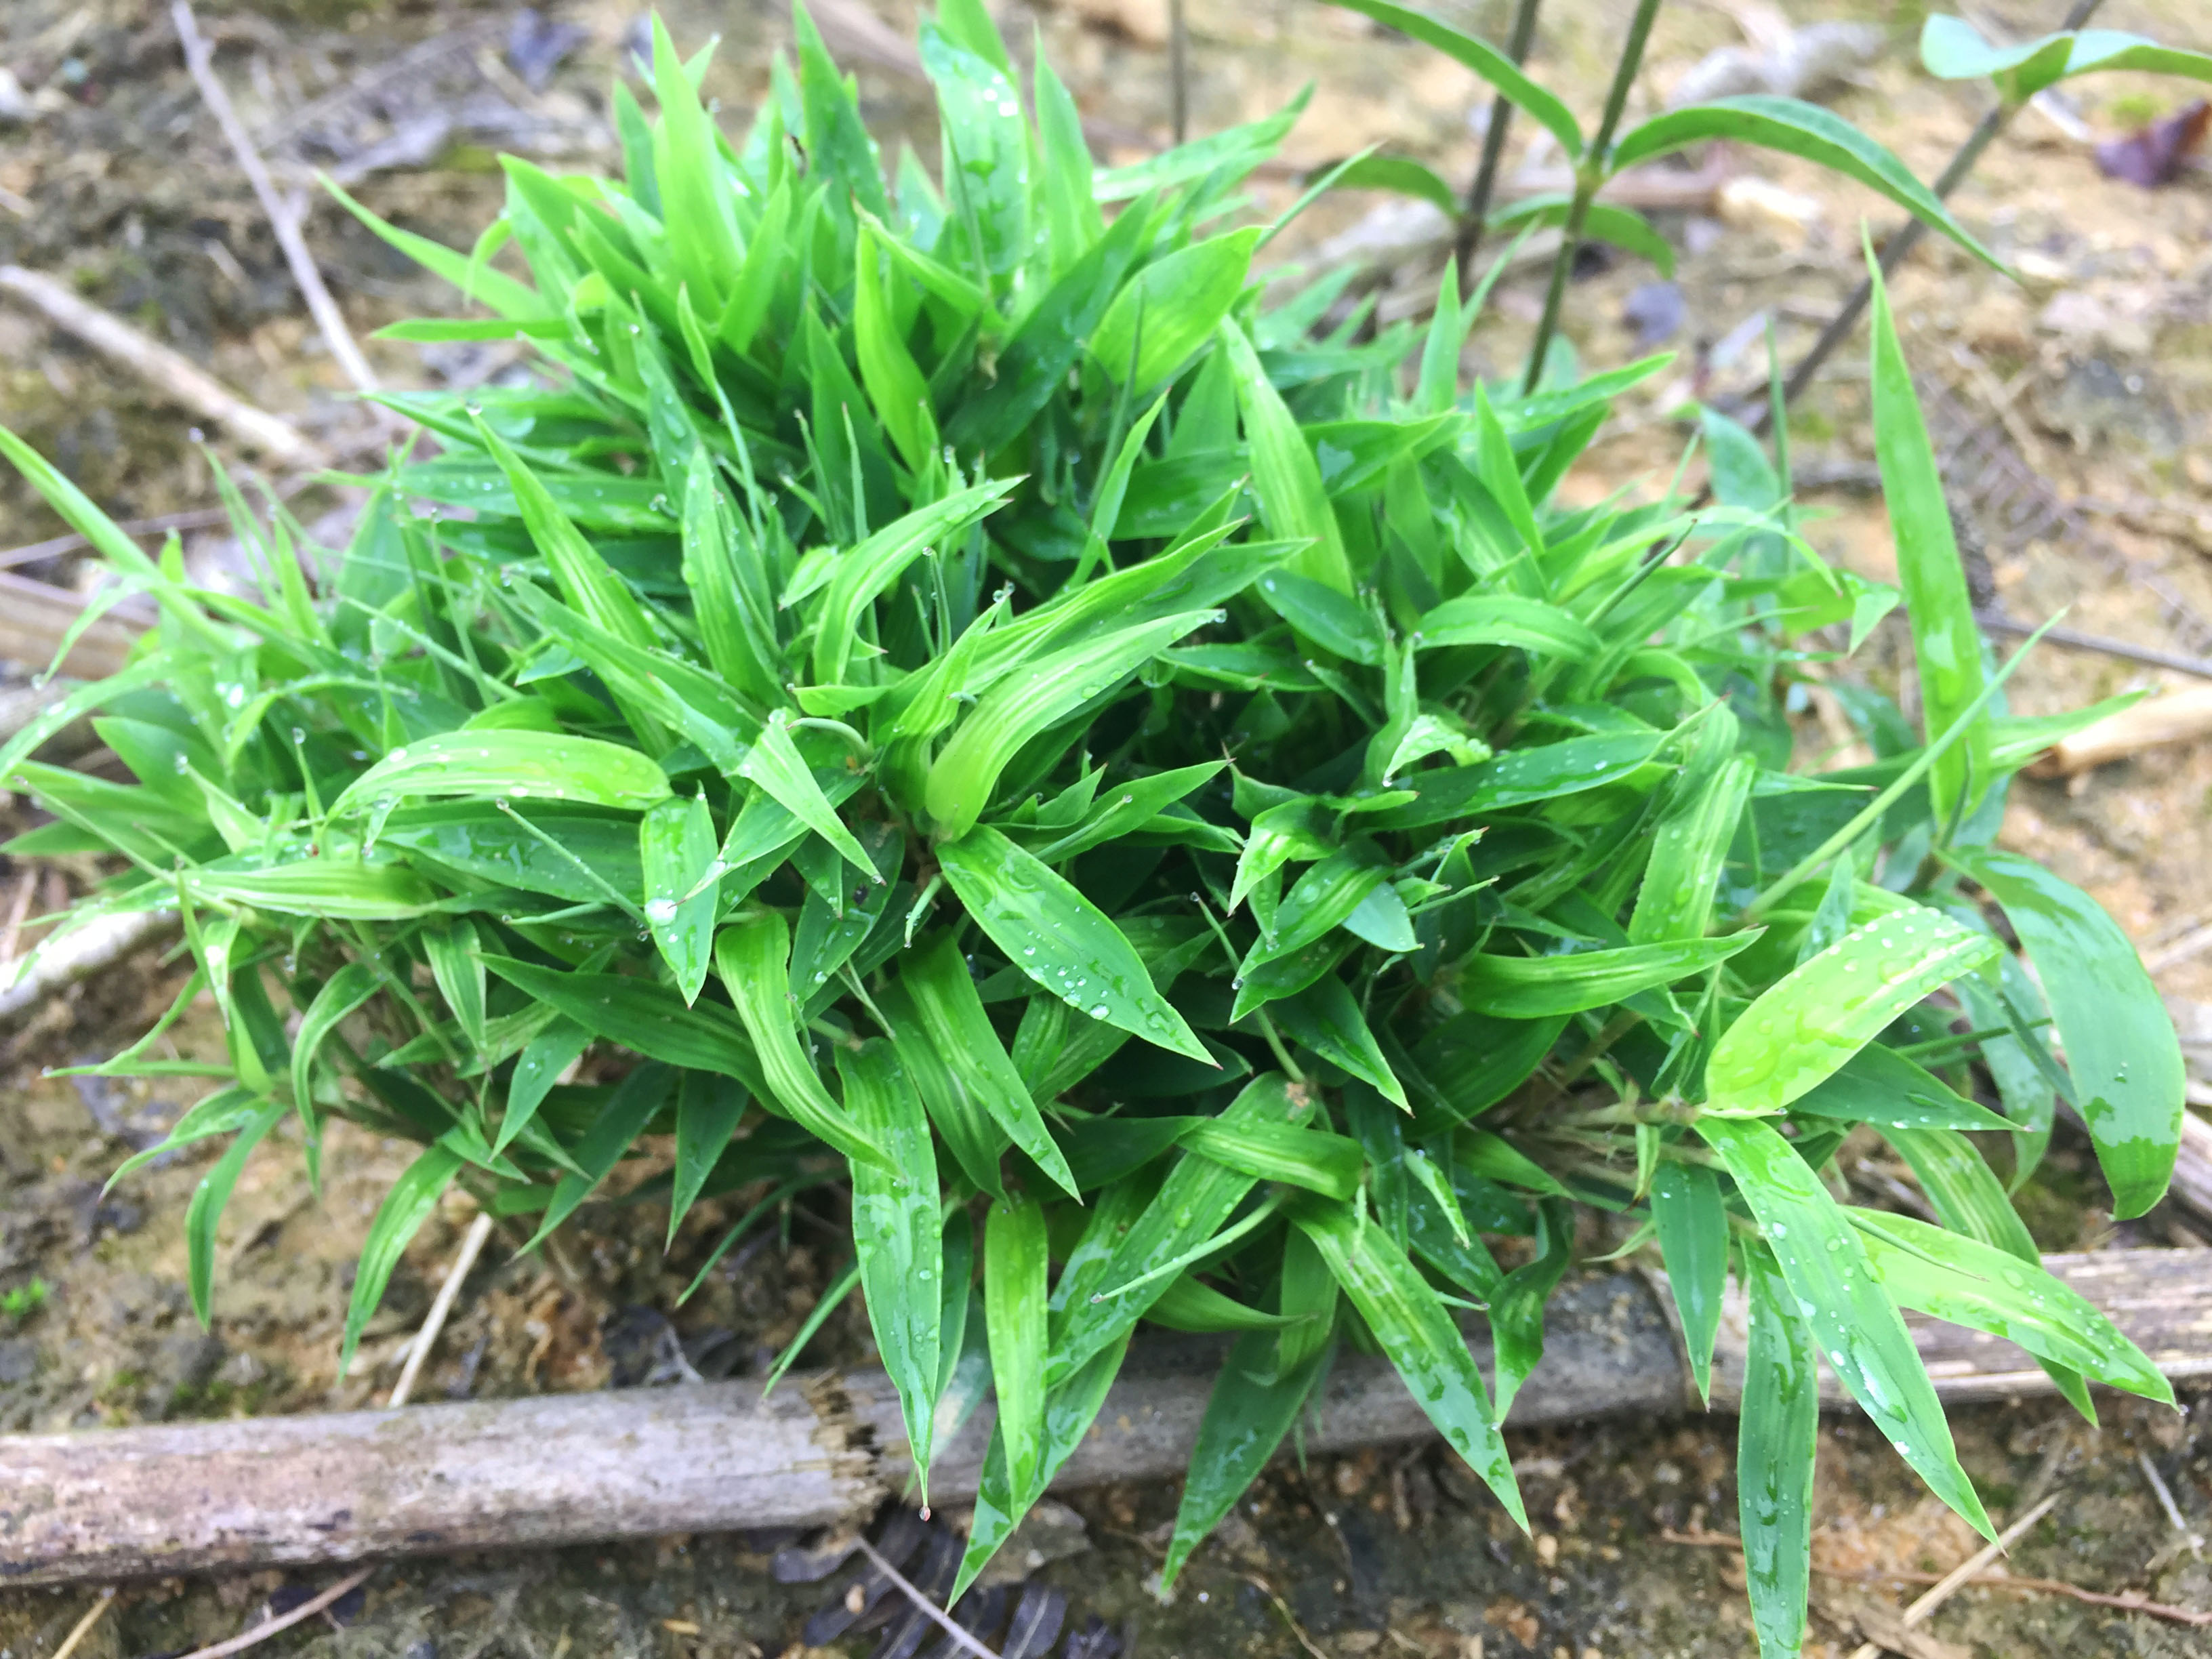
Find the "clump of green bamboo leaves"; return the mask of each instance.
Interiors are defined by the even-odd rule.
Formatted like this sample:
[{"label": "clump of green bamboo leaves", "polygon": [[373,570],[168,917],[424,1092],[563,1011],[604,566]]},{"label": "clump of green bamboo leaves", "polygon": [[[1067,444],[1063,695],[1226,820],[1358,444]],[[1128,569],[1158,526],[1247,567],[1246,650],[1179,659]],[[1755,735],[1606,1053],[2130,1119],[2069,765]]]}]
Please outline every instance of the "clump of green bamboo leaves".
[{"label": "clump of green bamboo leaves", "polygon": [[[173,906],[195,967],[168,1018],[100,1073],[210,1079],[167,1144],[224,1139],[188,1216],[191,1293],[207,1316],[217,1219],[247,1158],[285,1123],[314,1171],[333,1115],[422,1144],[369,1230],[345,1327],[349,1353],[419,1224],[456,1182],[544,1239],[652,1135],[672,1135],[668,1238],[707,1196],[747,1206],[701,1270],[794,1194],[849,1191],[850,1262],[789,1354],[856,1288],[901,1399],[915,1470],[989,1392],[997,1416],[962,1584],[972,1580],[1087,1430],[1140,1323],[1233,1337],[1194,1459],[1164,1582],[1259,1473],[1343,1347],[1387,1354],[1454,1448],[1522,1520],[1498,1422],[1542,1353],[1544,1312],[1589,1209],[1621,1216],[1662,1255],[1702,1390],[1731,1273],[1753,1309],[1741,1487],[1752,1598],[1766,1652],[1796,1652],[1802,1631],[1818,1359],[1831,1366],[1934,1491],[1986,1530],[1900,1308],[2010,1336],[2087,1412],[2089,1381],[2170,1399],[2160,1374],[2097,1312],[2044,1273],[2006,1191],[2033,1171],[2063,1098],[2084,1118],[2123,1216],[2155,1201],[2172,1165],[2183,1091],[2175,1039],[2129,942],[2088,897],[1995,842],[2008,777],[2079,717],[2013,719],[1972,619],[1930,450],[1886,302],[1875,311],[1875,427],[1922,683],[1922,725],[1832,668],[1900,597],[1825,565],[1796,531],[1786,451],[1710,412],[1699,429],[1719,501],[1694,513],[1675,485],[1578,509],[1554,497],[1619,396],[1666,360],[1586,375],[1553,343],[1529,382],[1461,387],[1461,349],[1480,304],[1446,271],[1431,321],[1373,328],[1367,302],[1324,331],[1341,273],[1273,304],[1238,188],[1297,111],[1115,170],[1093,167],[1070,95],[1041,62],[1028,96],[978,0],[948,0],[921,38],[943,112],[942,185],[908,151],[890,179],[803,8],[795,56],[742,143],[717,131],[690,62],[655,28],[651,116],[619,85],[620,182],[508,163],[506,210],[465,253],[354,211],[486,313],[393,327],[393,338],[523,340],[544,371],[531,386],[388,396],[438,453],[394,457],[346,550],[324,563],[281,510],[235,515],[261,578],[248,597],[191,586],[174,544],[149,559],[20,441],[0,445],[161,617],[124,673],[72,696],[0,754],[0,773],[53,813],[14,854],[109,854],[117,873],[77,916]],[[1887,153],[1820,110],[1741,99],[1587,142],[1569,110],[1485,45],[1413,13],[1358,6],[1455,54],[1557,135],[1579,168],[1569,231],[1604,234],[1595,186],[1631,161],[1719,135],[1814,154],[1977,246]],[[1832,1158],[1863,1126],[1913,1167],[1942,1227],[1838,1202]],[[1825,674],[1879,757],[1847,771],[1792,772],[1791,697]],[[51,729],[89,713],[136,786],[30,759]],[[205,992],[230,1034],[220,1063],[151,1059],[155,1038]],[[1483,1316],[1496,1358],[1486,1381],[1455,1310]]]}]

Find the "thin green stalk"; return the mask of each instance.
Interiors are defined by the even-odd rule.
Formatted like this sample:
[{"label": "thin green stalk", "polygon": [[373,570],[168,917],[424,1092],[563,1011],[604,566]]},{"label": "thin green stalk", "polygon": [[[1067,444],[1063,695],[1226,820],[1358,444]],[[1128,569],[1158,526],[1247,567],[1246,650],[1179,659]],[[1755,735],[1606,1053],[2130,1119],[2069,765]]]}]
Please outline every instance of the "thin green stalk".
[{"label": "thin green stalk", "polygon": [[[1473,270],[1474,258],[1481,239],[1498,171],[1501,163],[1513,106],[1502,94],[1492,100],[1479,166],[1467,193],[1455,251],[1456,267],[1461,276],[1463,299],[1469,297],[1477,281]],[[1540,0],[1519,0],[1507,47],[1507,54],[1516,65],[1523,64],[1531,43]]]},{"label": "thin green stalk", "polygon": [[1839,830],[1758,894],[1737,920],[1738,928],[1753,925],[1765,913],[1853,843],[1931,769],[1938,759],[1961,738],[2043,635],[2040,628],[1992,677],[1981,693],[1941,735],[1925,747],[1900,775]]},{"label": "thin green stalk", "polygon": [[1577,170],[1575,188],[1522,386],[1523,395],[1534,392],[1540,381],[1592,200],[1605,178],[1608,152],[1643,57],[1661,0],[1638,0],[1597,132]]}]

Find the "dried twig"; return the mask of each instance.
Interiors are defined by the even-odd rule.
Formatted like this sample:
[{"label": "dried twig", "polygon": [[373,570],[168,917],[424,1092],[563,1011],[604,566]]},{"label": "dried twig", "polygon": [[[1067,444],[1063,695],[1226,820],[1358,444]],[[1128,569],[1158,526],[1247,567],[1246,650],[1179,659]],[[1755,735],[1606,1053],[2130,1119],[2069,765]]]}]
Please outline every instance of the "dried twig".
[{"label": "dried twig", "polygon": [[0,982],[3,982],[13,971],[20,935],[38,881],[39,871],[33,867],[25,870],[18,884],[9,909],[3,928],[0,928]]},{"label": "dried twig", "polygon": [[2160,948],[2147,953],[2144,959],[2146,969],[2155,975],[2193,959],[2212,947],[2212,923],[2203,923],[2191,927]]},{"label": "dried twig", "polygon": [[235,1637],[183,1656],[181,1659],[221,1659],[251,1648],[290,1627],[316,1615],[365,1583],[374,1568],[364,1568],[339,1581],[315,1597],[282,1616],[270,1619]]},{"label": "dried twig", "polygon": [[2185,1521],[2167,1484],[2146,1450],[2138,1450],[2138,1462],[2171,1526],[2195,1557],[2203,1559],[2203,1539]]},{"label": "dried twig", "polygon": [[52,995],[96,973],[112,967],[143,949],[165,939],[181,925],[174,909],[125,913],[96,919],[37,952],[20,977],[0,991],[0,1030],[17,1024]]},{"label": "dried twig", "polygon": [[[2057,1595],[2087,1604],[2138,1613],[2171,1622],[2197,1627],[2212,1627],[2212,1613],[2149,1601],[2137,1595],[2095,1592],[2060,1580],[2021,1576],[1984,1569],[1961,1582],[1972,1587]],[[1846,1582],[1869,1583],[1888,1582],[1938,1585],[1955,1575],[1900,1569],[1850,1571],[1824,1566],[1815,1560],[1812,1570],[1821,1576]],[[1660,1534],[1663,1541],[1679,1546],[1742,1551],[1741,1539],[1735,1534],[1705,1531],[1685,1532],[1667,1528]]]},{"label": "dried twig", "polygon": [[[2061,626],[2050,628],[2041,635],[2045,644],[2094,653],[2197,678],[2212,679],[2212,659],[2165,651],[2105,636],[2087,634]],[[1992,611],[1977,611],[1977,621],[1986,629],[2021,638],[2035,634],[2039,626]]]},{"label": "dried twig", "polygon": [[357,389],[368,393],[379,390],[378,380],[357,346],[301,234],[300,220],[281,200],[265,166],[213,69],[211,46],[199,31],[189,0],[174,0],[171,13],[191,76],[216,118],[271,225],[294,278],[333,357]]},{"label": "dried twig", "polygon": [[956,1645],[979,1659],[999,1659],[999,1656],[938,1607],[933,1600],[903,1576],[864,1535],[857,1540],[858,1547],[919,1612],[945,1632]]},{"label": "dried twig", "polygon": [[94,1604],[82,1615],[51,1659],[69,1659],[113,1604],[116,1594],[115,1589],[110,1588],[101,1591]]},{"label": "dried twig", "polygon": [[479,1212],[469,1228],[458,1255],[410,1349],[400,1376],[386,1403],[390,1409],[404,1406],[410,1396],[425,1360],[435,1344],[466,1277],[472,1269],[492,1230],[493,1221],[489,1212]]},{"label": "dried twig", "polygon": [[[2003,1533],[1936,1583],[1903,1612],[1901,1625],[1908,1629],[1923,1622],[1960,1588],[1982,1572],[2055,1507],[2063,1494],[2052,1493],[2011,1523]],[[1879,1659],[1881,1646],[1869,1640],[1855,1650],[1850,1659]]]},{"label": "dried twig", "polygon": [[178,353],[107,312],[84,301],[51,277],[15,264],[0,265],[0,289],[39,311],[49,320],[201,417],[228,428],[245,442],[277,461],[289,465],[313,466],[323,464],[321,449],[289,423],[250,404]]},{"label": "dried twig", "polygon": [[[1862,282],[1790,374],[1781,399],[1786,408],[1809,385],[1827,357],[1852,333],[1872,296],[1872,276]],[[2000,100],[1984,113],[1931,187],[1936,198],[1943,201],[1972,171],[1990,143],[2004,130],[2020,106]],[[1878,257],[1879,267],[1886,276],[1917,244],[1928,229],[1923,221],[1912,217],[1882,242]],[[2060,27],[2063,32],[2082,28],[2099,9],[2103,0],[2076,0]],[[1771,404],[1762,398],[1747,413],[1747,423],[1754,432],[1763,431],[1771,412]]]}]

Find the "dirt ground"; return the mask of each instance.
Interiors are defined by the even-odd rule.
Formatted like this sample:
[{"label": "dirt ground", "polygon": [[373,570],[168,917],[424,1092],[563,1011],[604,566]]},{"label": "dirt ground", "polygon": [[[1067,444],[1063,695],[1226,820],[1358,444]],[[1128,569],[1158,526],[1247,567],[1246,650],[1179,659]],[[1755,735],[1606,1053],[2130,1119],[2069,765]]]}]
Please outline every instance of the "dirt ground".
[{"label": "dirt ground", "polygon": [[[1956,200],[1963,218],[2028,278],[2012,287],[1941,246],[1924,246],[1895,279],[1898,312],[1944,441],[1965,451],[1950,479],[2011,615],[2204,656],[2212,636],[2212,175],[2199,167],[2154,193],[2102,179],[2069,115],[2102,138],[2179,107],[2176,87],[2128,76],[2080,83],[2057,119],[2025,113]],[[1432,1448],[1277,1468],[1163,1606],[1148,1590],[1177,1494],[1166,1485],[1081,1496],[1036,1577],[1066,1593],[1069,1659],[1135,1656],[1740,1656],[1753,1651],[1732,1553],[1672,1539],[1734,1529],[1732,1421],[1621,1422],[1512,1437],[1537,1535],[1526,1540]],[[185,1153],[102,1194],[118,1161],[160,1139],[185,1092],[41,1075],[134,1038],[177,983],[149,967],[110,975],[52,1007],[0,1060],[0,1432],[356,1407],[380,1400],[468,1223],[463,1210],[434,1218],[410,1253],[349,1375],[335,1374],[339,1322],[362,1232],[409,1150],[334,1127],[319,1197],[282,1145],[250,1164],[222,1224],[215,1328],[201,1332],[185,1297],[181,1214],[205,1161]],[[165,7],[149,0],[9,0],[1,9],[0,260],[50,273],[192,356],[246,396],[341,449],[366,427],[290,284],[272,235],[183,70]],[[604,97],[639,15],[629,0],[577,0],[518,36],[513,8],[447,0],[270,0],[202,9],[226,81],[288,189],[324,167],[407,227],[465,245],[495,210],[501,148],[572,168],[609,165]],[[836,1217],[796,1208],[787,1230],[725,1260],[687,1304],[676,1301],[734,1213],[702,1204],[664,1257],[653,1208],[592,1205],[538,1257],[493,1248],[468,1284],[418,1397],[487,1397],[755,1372],[797,1331],[835,1263]],[[1686,395],[1732,396],[1764,377],[1764,318],[1793,360],[1854,282],[1860,221],[1891,217],[1872,196],[1782,158],[1739,155],[1735,172],[1770,184],[1654,215],[1682,255],[1674,287],[1627,257],[1595,258],[1570,295],[1567,331],[1594,367],[1676,349],[1676,370],[1632,398],[1568,488],[1585,496],[1668,474],[1686,435],[1669,414]],[[843,1584],[780,1585],[767,1569],[781,1538],[736,1536],[387,1566],[356,1597],[260,1651],[448,1659],[785,1654]],[[2212,1437],[2198,1419],[2126,1403],[2094,1435],[2049,1404],[1960,1411],[1961,1455],[2001,1521],[2055,1491],[2061,1501],[2012,1556],[2013,1573],[2212,1609],[2212,1569],[2157,1502],[2147,1468],[2167,1486],[2185,1528],[2212,1534]],[[1192,0],[1191,125],[1200,132],[1267,112],[1308,81],[1316,92],[1279,167],[1255,181],[1259,212],[1288,205],[1306,169],[1376,141],[1465,178],[1486,99],[1469,74],[1320,4]],[[2212,744],[2015,787],[2008,837],[2099,894],[2152,957],[2212,915]],[[213,499],[188,419],[60,333],[0,303],[0,414],[122,519],[187,511]],[[1973,1545],[1863,1424],[1839,1417],[1822,1431],[1814,1653],[1850,1653],[1869,1606],[1895,1609],[1917,1586],[1869,1574],[1942,1572]],[[1170,107],[1164,0],[993,6],[1024,54],[1032,26],[1114,160],[1164,137]],[[2212,1631],[2052,1595],[1970,1589],[1936,1616],[1929,1655],[2212,1655]],[[1792,424],[1815,545],[1872,575],[1893,565],[1864,447],[1863,348],[1838,354]],[[132,1586],[76,1651],[85,1659],[150,1659],[222,1638],[333,1574]],[[1931,177],[1979,112],[1978,95],[1926,80],[1906,46],[1850,70],[1829,100]],[[2084,1147],[2062,1139],[2021,1205],[2046,1249],[2203,1243],[2172,1206],[2115,1227]],[[446,307],[438,288],[326,204],[307,233],[356,332]],[[927,96],[900,63],[915,8],[885,3],[878,36],[853,25],[851,1],[819,11],[878,130],[936,152]],[[679,41],[724,37],[708,86],[732,132],[750,116],[788,22],[767,0],[664,6]],[[1416,310],[1442,256],[1395,244],[1405,216],[1379,197],[1325,199],[1282,245],[1286,258],[1379,246],[1386,315]],[[1627,0],[1554,6],[1534,54],[1537,71],[1594,111]],[[1751,5],[1677,3],[1662,15],[1637,107],[1655,107],[1686,68],[1766,21]],[[2097,654],[2051,652],[2013,682],[2021,713],[2187,679]],[[468,385],[521,369],[502,348],[368,345],[388,385]],[[52,1655],[90,1593],[0,1594],[0,1659]],[[1532,330],[1542,270],[1511,273],[1470,345],[1469,372],[1510,371]],[[2200,46],[2212,42],[2195,0],[2113,0],[2098,21]],[[60,530],[11,476],[0,480],[0,549]],[[2212,1000],[2212,953],[2158,967],[2185,1021]],[[866,1322],[848,1306],[808,1349],[811,1364],[865,1362]],[[1917,12],[1796,3],[1798,23],[1850,15],[1908,39]],[[2022,35],[2054,25],[2057,7],[2004,0],[1975,14]],[[1911,698],[1893,627],[1869,647],[1868,672]],[[1816,706],[1800,729],[1804,754],[1841,751],[1851,735]],[[197,1009],[173,1034],[180,1054],[213,1046],[212,1011]],[[309,486],[294,501],[308,521],[345,508],[343,493]],[[1438,5],[1496,38],[1505,5]],[[26,568],[65,585],[85,577],[64,556]],[[1522,126],[1509,168],[1546,167]],[[581,32],[556,64],[544,26]],[[1674,323],[1640,341],[1636,317]]]}]

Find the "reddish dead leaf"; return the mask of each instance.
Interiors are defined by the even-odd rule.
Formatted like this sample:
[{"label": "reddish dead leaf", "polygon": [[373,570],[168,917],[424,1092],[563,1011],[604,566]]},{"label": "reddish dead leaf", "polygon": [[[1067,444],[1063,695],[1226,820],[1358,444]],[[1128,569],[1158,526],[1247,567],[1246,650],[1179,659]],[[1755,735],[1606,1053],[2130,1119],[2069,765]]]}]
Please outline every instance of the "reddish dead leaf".
[{"label": "reddish dead leaf", "polygon": [[2094,155],[2099,168],[2106,175],[2151,190],[2173,180],[2192,154],[2201,146],[2212,123],[2212,104],[2200,100],[2169,118],[2154,123],[2130,136],[2098,144]]}]

